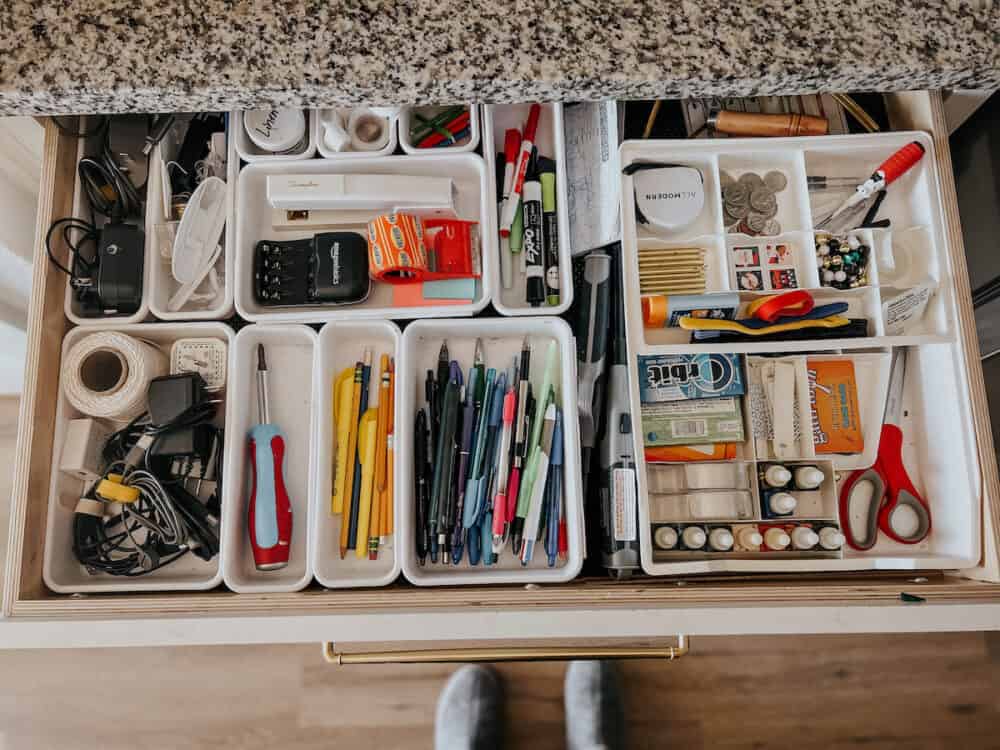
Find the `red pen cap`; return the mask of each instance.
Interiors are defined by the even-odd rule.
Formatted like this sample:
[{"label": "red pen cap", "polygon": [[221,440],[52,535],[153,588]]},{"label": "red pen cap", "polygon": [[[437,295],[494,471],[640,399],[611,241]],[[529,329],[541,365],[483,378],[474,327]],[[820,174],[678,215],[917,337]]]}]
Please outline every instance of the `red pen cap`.
[{"label": "red pen cap", "polygon": [[524,129],[524,140],[529,140],[534,142],[540,113],[540,106],[537,102],[531,105],[527,122]]},{"label": "red pen cap", "polygon": [[515,164],[520,149],[521,137],[520,131],[514,128],[505,130],[505,143],[504,147],[505,163],[511,165],[512,169]]},{"label": "red pen cap", "polygon": [[502,421],[505,425],[514,421],[516,413],[516,393],[512,390],[505,395],[503,406]]}]

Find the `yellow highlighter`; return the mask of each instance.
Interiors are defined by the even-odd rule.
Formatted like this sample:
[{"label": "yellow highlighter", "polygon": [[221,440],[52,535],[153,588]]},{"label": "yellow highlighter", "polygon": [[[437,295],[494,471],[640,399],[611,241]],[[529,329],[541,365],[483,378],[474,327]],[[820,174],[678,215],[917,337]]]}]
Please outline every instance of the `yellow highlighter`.
[{"label": "yellow highlighter", "polygon": [[357,529],[355,539],[355,549],[356,557],[363,558],[367,555],[368,547],[368,535],[374,486],[377,426],[377,409],[373,408],[367,410],[362,417],[358,429],[358,455],[361,466],[361,486]]},{"label": "yellow highlighter", "polygon": [[343,502],[346,479],[346,475],[349,470],[353,472],[353,465],[348,466],[348,456],[352,399],[354,367],[347,367],[335,378],[333,386],[333,416],[337,449],[334,458],[334,479],[331,509],[332,514],[337,515],[343,513]]}]

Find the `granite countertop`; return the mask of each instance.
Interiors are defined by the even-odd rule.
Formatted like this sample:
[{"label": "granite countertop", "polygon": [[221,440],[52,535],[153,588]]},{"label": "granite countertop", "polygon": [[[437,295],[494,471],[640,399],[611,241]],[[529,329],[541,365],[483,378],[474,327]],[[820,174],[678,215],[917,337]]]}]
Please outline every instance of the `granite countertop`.
[{"label": "granite countertop", "polygon": [[522,0],[473,3],[437,0],[1,0],[0,19],[0,114],[221,110],[272,105],[312,107],[342,103],[394,103],[676,97],[930,88],[983,88],[1000,86],[1000,4],[995,0],[740,0]]}]

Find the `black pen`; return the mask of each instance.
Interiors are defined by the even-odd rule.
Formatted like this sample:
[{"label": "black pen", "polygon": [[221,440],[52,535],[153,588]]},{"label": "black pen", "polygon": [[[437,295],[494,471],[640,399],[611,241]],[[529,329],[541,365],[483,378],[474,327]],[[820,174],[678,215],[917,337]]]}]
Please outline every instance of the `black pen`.
[{"label": "black pen", "polygon": [[[536,404],[532,391],[531,384],[528,383],[526,395],[524,400],[525,404],[525,413],[523,422],[524,438],[524,444],[521,458],[522,460],[526,457],[528,436],[530,435],[530,430],[536,408]],[[525,519],[523,516],[516,515],[511,524],[512,528],[512,548],[516,556],[520,556],[522,536]]]},{"label": "black pen", "polygon": [[[443,341],[439,351],[437,366],[437,386],[438,408],[443,410],[443,398],[449,381],[450,371],[450,365],[449,352],[446,341]],[[439,413],[439,420],[441,416]]]},{"label": "black pen", "polygon": [[460,387],[456,376],[458,371],[457,364],[451,377],[447,377],[442,406],[441,424],[437,442],[437,454],[434,470],[430,510],[428,518],[432,540],[437,541],[438,531],[444,527],[448,488],[453,482],[453,469],[455,450],[455,432],[457,425]]},{"label": "black pen", "polygon": [[427,524],[428,502],[428,493],[426,471],[427,466],[426,451],[428,441],[425,409],[421,408],[416,415],[414,432],[416,499],[416,515],[417,521],[415,538],[418,561],[421,566],[425,565],[429,546],[429,530]]}]

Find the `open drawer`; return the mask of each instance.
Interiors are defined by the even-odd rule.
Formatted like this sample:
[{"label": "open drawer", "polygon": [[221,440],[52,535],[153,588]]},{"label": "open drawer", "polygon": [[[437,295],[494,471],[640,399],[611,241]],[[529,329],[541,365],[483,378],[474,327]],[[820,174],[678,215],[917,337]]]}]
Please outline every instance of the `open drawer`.
[{"label": "open drawer", "polygon": [[[315,583],[300,591],[234,593],[221,587],[199,592],[63,595],[52,592],[43,583],[43,553],[62,341],[69,327],[63,312],[64,277],[49,266],[42,243],[37,246],[28,338],[28,360],[15,471],[10,540],[0,622],[0,644],[5,647],[338,641],[421,641],[435,643],[482,639],[564,638],[646,638],[673,634],[778,633],[989,629],[1000,623],[1000,485],[993,449],[940,95],[917,92],[886,95],[895,129],[927,131],[934,141],[957,318],[948,323],[956,342],[957,381],[964,390],[941,395],[968,404],[975,435],[967,436],[979,460],[977,509],[981,522],[978,564],[946,573],[913,569],[746,574],[739,571],[713,577],[649,577],[621,584],[598,578],[527,586],[463,586],[444,590],[415,588],[401,580],[380,589],[327,590]],[[77,145],[47,123],[39,220],[40,238],[53,218],[70,212]]]}]

